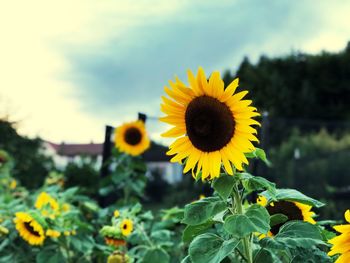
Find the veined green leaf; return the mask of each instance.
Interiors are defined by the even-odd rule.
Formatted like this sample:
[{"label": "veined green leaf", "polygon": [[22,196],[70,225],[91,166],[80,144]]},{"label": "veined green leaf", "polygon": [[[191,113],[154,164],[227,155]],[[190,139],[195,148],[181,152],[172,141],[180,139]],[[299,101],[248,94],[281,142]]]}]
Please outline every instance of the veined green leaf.
[{"label": "veined green leaf", "polygon": [[226,203],[222,201],[219,197],[208,197],[203,199],[202,199],[192,203],[188,204],[185,206],[183,223],[190,225],[198,225],[202,224],[206,222],[217,214],[226,209]]},{"label": "veined green leaf", "polygon": [[197,236],[194,240],[193,240],[189,247],[189,253],[191,262],[196,263],[218,263],[222,261],[225,257],[232,253],[235,248],[236,248],[240,241],[235,239],[228,240],[224,240],[220,237],[214,234],[208,233]]},{"label": "veined green leaf", "polygon": [[255,232],[264,233],[266,234],[270,229],[270,217],[266,209],[259,205],[252,205],[245,214],[232,215],[226,218],[224,225],[224,229],[229,233],[233,235],[241,238]]}]

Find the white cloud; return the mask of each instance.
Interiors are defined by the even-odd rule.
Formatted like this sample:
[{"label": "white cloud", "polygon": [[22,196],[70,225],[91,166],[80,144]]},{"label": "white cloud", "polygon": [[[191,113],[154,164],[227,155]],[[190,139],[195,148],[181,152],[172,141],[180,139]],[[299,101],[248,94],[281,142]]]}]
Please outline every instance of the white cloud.
[{"label": "white cloud", "polygon": [[70,83],[60,78],[61,73],[68,71],[70,66],[65,59],[63,55],[58,52],[57,45],[69,45],[73,48],[87,48],[103,44],[110,36],[123,35],[146,19],[155,16],[165,16],[170,12],[174,12],[179,4],[175,2],[170,5],[164,1],[158,1],[149,9],[149,1],[138,1],[137,5],[132,1],[74,1],[66,0],[64,1],[10,1],[2,2],[0,9],[0,30],[1,34],[0,63],[0,96],[2,100],[0,108],[2,112],[10,111],[14,120],[20,120],[19,131],[23,134],[34,136],[38,135],[46,139],[58,142],[62,140],[80,142],[94,140],[102,141],[104,125],[115,121],[114,120],[91,116],[81,111],[81,102],[72,96],[76,88]]}]

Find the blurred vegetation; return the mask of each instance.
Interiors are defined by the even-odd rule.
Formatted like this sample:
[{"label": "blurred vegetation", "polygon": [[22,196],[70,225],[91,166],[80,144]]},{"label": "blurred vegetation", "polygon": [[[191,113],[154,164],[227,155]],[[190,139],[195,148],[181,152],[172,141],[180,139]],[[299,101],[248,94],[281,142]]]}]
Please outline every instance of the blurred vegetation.
[{"label": "blurred vegetation", "polygon": [[100,178],[99,172],[95,168],[95,163],[88,160],[83,160],[82,162],[78,163],[71,162],[66,166],[64,171],[65,179],[65,187],[71,187],[78,186],[83,194],[87,195],[93,198],[97,198],[98,190],[97,183]]},{"label": "blurred vegetation", "polygon": [[321,130],[320,132],[302,136],[298,130],[294,130],[291,136],[280,145],[270,150],[270,157],[273,163],[273,167],[266,171],[270,178],[276,182],[279,187],[286,187],[295,188],[315,198],[323,199],[327,206],[320,211],[323,218],[341,219],[343,215],[343,211],[347,209],[350,196],[349,185],[350,187],[350,168],[349,164],[350,156],[350,133],[340,137],[332,135],[325,130]]},{"label": "blurred vegetation", "polygon": [[30,139],[18,134],[13,123],[0,119],[0,149],[6,150],[10,155],[14,157],[15,163],[14,162],[13,176],[21,181],[22,185],[30,189],[34,189],[42,185],[47,174],[53,169],[54,165],[52,159],[43,154],[41,150],[42,148],[42,141],[40,138]]},{"label": "blurred vegetation", "polygon": [[276,182],[279,187],[288,187],[297,189],[316,198],[323,198],[328,205],[320,211],[322,218],[342,218],[342,213],[348,206],[350,195],[350,179],[348,175],[350,170],[347,162],[350,158],[350,45],[350,41],[346,48],[338,53],[321,52],[320,54],[312,55],[296,52],[284,57],[269,58],[262,55],[256,64],[251,63],[248,58],[244,59],[235,73],[228,71],[224,72],[224,80],[226,84],[230,83],[237,75],[240,79],[240,90],[249,90],[249,99],[253,99],[255,105],[261,113],[267,112],[262,119],[262,128],[259,134],[262,147],[266,149],[273,164],[272,168],[263,167],[259,165],[252,165],[255,174],[262,176]]},{"label": "blurred vegetation", "polygon": [[260,112],[268,111],[270,120],[269,135],[269,143],[273,145],[279,144],[291,134],[293,127],[298,127],[303,132],[318,131],[322,125],[332,132],[343,132],[345,127],[349,132],[349,122],[344,125],[344,121],[350,121],[350,41],[346,48],[338,53],[323,52],[316,55],[310,55],[299,52],[295,52],[285,57],[269,58],[262,55],[256,64],[252,64],[247,57],[243,60],[235,74],[227,70],[224,75],[224,80],[226,84],[232,81],[237,75],[240,79],[240,89],[250,90],[250,97],[254,100],[254,104]]}]

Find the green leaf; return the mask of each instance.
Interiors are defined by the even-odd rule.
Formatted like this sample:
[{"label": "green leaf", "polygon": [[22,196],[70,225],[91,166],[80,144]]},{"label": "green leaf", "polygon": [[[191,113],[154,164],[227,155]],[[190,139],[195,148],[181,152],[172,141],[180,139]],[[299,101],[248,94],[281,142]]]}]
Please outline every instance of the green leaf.
[{"label": "green leaf", "polygon": [[276,191],[276,187],[275,183],[273,183],[262,177],[254,176],[248,173],[237,173],[238,177],[240,177],[244,186],[244,187],[248,192],[249,193],[255,191],[265,190],[269,191],[272,196],[274,195]]},{"label": "green leaf", "polygon": [[265,151],[263,149],[259,148],[256,147],[254,151],[250,153],[246,153],[245,156],[248,158],[257,158],[263,161],[267,166],[271,166],[271,163],[267,158]]},{"label": "green leaf", "polygon": [[168,253],[163,249],[161,248],[150,248],[152,249],[147,249],[145,254],[142,260],[142,263],[166,263],[170,262],[170,257]]},{"label": "green leaf", "polygon": [[279,233],[275,236],[279,238],[282,237],[308,237],[310,238],[322,240],[322,236],[319,229],[316,225],[311,224],[307,222],[301,221],[290,221],[285,224],[281,227]]},{"label": "green leaf", "polygon": [[218,179],[214,180],[212,185],[215,191],[225,200],[229,197],[232,191],[234,185],[237,181],[237,177],[233,176],[225,175],[221,175]]},{"label": "green leaf", "polygon": [[189,225],[184,229],[182,238],[183,242],[188,243],[189,243],[197,236],[201,234],[202,234],[213,225],[213,222],[210,221],[203,224],[193,226]]},{"label": "green leaf", "polygon": [[131,209],[130,214],[135,215],[141,211],[142,209],[142,205],[140,203],[136,203]]},{"label": "green leaf", "polygon": [[36,258],[36,262],[39,263],[55,263],[66,262],[66,261],[62,254],[58,249],[58,251],[52,250],[47,250],[43,249],[37,254]]},{"label": "green leaf", "polygon": [[195,180],[197,183],[202,177],[202,171],[200,171],[200,173],[199,171],[197,175],[196,173]]},{"label": "green leaf", "polygon": [[306,263],[304,262],[317,263],[321,262],[324,263],[329,263],[333,262],[329,256],[323,251],[319,249],[308,249],[298,248],[291,251],[291,254],[294,256],[291,262],[292,263]]},{"label": "green leaf", "polygon": [[255,253],[254,258],[254,263],[276,263],[281,261],[276,261],[276,257],[274,257],[273,253],[267,249],[261,248]]},{"label": "green leaf", "polygon": [[256,157],[260,159],[261,160],[267,164],[265,165],[271,166],[271,163],[267,158],[265,151],[263,149],[259,148],[256,147],[255,152]]},{"label": "green leaf", "polygon": [[192,203],[188,204],[185,206],[183,223],[190,225],[198,225],[202,224],[206,222],[217,214],[226,209],[226,203],[222,201],[219,197],[208,197],[203,199],[202,199]]},{"label": "green leaf", "polygon": [[324,203],[307,196],[300,192],[294,189],[276,189],[276,193],[274,197],[267,191],[264,191],[264,192],[260,194],[264,196],[268,199],[269,203],[271,201],[278,200],[293,201],[298,202],[312,206],[319,208],[320,207],[324,206]]},{"label": "green leaf", "polygon": [[267,248],[276,249],[295,248],[299,247],[307,249],[311,249],[318,245],[326,245],[322,240],[322,236],[317,226],[311,224],[306,222],[300,221],[290,221],[283,225],[280,229],[279,233],[273,238],[265,238],[260,241],[261,246]]},{"label": "green leaf", "polygon": [[150,236],[152,240],[154,240],[157,244],[162,242],[166,242],[171,240],[171,237],[173,233],[171,231],[165,229],[161,230],[153,231]]},{"label": "green leaf", "polygon": [[288,217],[286,215],[278,213],[279,214],[275,214],[270,217],[270,226],[272,227],[279,224],[282,224],[288,220]]},{"label": "green leaf", "polygon": [[224,225],[224,229],[229,233],[236,236],[241,238],[246,236],[254,232],[267,233],[270,229],[270,217],[266,209],[259,205],[252,205],[245,214],[232,215],[226,218]]},{"label": "green leaf", "polygon": [[190,258],[193,263],[219,263],[227,256],[232,253],[232,251],[236,248],[240,241],[235,239],[225,241],[220,237],[214,234],[208,233],[197,236],[194,240],[193,240],[189,247],[189,254]]}]

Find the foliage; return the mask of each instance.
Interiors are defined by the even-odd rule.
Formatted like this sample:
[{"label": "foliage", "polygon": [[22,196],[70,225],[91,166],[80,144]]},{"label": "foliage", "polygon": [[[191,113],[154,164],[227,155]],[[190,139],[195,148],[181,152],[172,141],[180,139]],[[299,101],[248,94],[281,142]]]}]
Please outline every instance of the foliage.
[{"label": "foliage", "polygon": [[[263,178],[255,177],[247,173],[236,173],[233,177],[223,174],[218,178],[213,180],[212,185],[215,191],[214,196],[205,198],[186,205],[182,222],[187,225],[183,235],[183,241],[189,244],[188,255],[182,262],[191,262],[196,263],[211,262],[292,262],[296,258],[306,261],[310,258],[317,258],[325,262],[330,262],[330,258],[326,255],[327,247],[327,240],[322,233],[325,231],[323,227],[306,222],[286,220],[286,216],[280,214],[278,218],[270,214],[264,206],[257,204],[242,203],[252,191],[257,191],[268,198],[269,202],[283,201],[297,202],[318,207],[325,205],[293,189],[279,189],[272,183]],[[267,235],[272,226],[285,221],[276,236],[261,238],[261,234]],[[261,155],[265,160],[266,154]]]},{"label": "foliage", "polygon": [[12,123],[0,119],[0,148],[8,152],[11,156],[15,156],[14,165],[12,175],[20,181],[25,187],[33,189],[39,187],[43,182],[49,171],[53,169],[53,161],[42,153],[42,140],[38,138],[34,139],[29,139],[18,134]]},{"label": "foliage", "polygon": [[96,197],[98,194],[98,188],[96,187],[96,183],[99,179],[99,174],[94,167],[94,163],[87,160],[82,159],[82,162],[78,163],[72,162],[67,165],[64,171],[65,179],[65,185],[68,187],[74,187],[79,186],[82,192],[83,193],[92,197]]},{"label": "foliage", "polygon": [[283,187],[290,187],[299,189],[307,194],[311,194],[317,198],[326,198],[328,205],[322,212],[322,218],[342,218],[342,213],[347,208],[348,202],[347,200],[349,193],[345,191],[342,195],[342,189],[350,184],[350,180],[347,175],[350,171],[348,163],[350,156],[350,135],[348,134],[339,137],[331,134],[324,130],[317,133],[302,136],[296,129],[289,138],[279,146],[271,149],[270,154],[273,165],[269,171],[269,178],[273,178],[276,183]]},{"label": "foliage", "polygon": [[[350,42],[345,49],[338,53],[334,53],[322,52],[321,54],[311,55],[295,52],[285,57],[269,58],[265,56],[261,56],[257,64],[252,64],[247,57],[241,63],[236,73],[232,75],[228,70],[225,74],[224,80],[227,85],[238,75],[240,78],[241,87],[250,91],[256,105],[260,110],[268,112],[272,122],[269,128],[270,143],[274,145],[278,144],[290,135],[292,128],[302,125],[308,131],[318,129],[328,121],[327,128],[332,131],[337,130],[342,133],[347,126],[345,122],[350,120],[350,111],[348,105],[350,98],[350,94],[349,90],[350,84],[348,76],[350,75]],[[340,122],[344,120],[345,126]]]},{"label": "foliage", "polygon": [[107,199],[109,198],[108,203],[111,203],[117,199],[124,205],[135,203],[144,196],[144,190],[146,186],[146,179],[145,175],[146,171],[146,166],[141,157],[139,156],[133,157],[119,151],[115,148],[113,151],[113,155],[109,161],[109,165],[111,165],[113,170],[109,177],[104,178],[100,184],[99,194],[103,197]]}]

